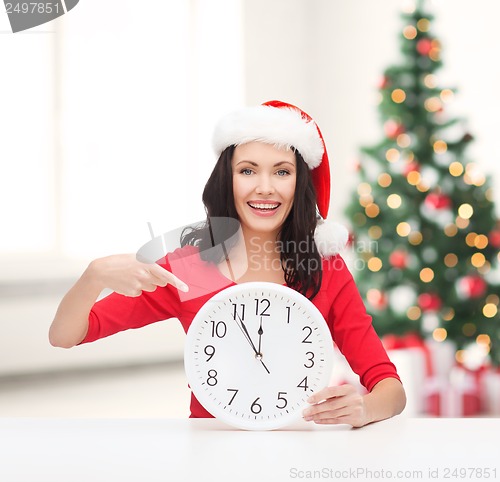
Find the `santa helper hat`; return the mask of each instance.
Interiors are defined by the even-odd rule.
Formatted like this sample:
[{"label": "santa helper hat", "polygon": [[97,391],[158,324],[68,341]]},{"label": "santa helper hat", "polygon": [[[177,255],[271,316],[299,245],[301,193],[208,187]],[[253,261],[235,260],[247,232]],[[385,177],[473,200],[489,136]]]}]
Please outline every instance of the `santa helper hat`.
[{"label": "santa helper hat", "polygon": [[241,109],[225,116],[216,125],[213,137],[213,146],[218,156],[230,145],[239,145],[254,141],[262,142],[279,147],[289,148],[293,147],[299,151],[311,172],[312,180],[316,193],[318,211],[322,219],[318,221],[314,236],[319,253],[324,257],[329,257],[335,255],[346,245],[348,238],[348,232],[344,226],[326,219],[328,214],[330,198],[330,169],[328,156],[324,140],[319,128],[309,115],[294,105],[279,101],[273,100],[258,106]]}]

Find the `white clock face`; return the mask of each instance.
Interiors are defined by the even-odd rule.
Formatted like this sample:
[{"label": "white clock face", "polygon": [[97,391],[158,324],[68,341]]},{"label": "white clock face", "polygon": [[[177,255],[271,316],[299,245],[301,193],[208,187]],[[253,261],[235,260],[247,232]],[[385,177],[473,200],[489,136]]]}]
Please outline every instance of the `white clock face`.
[{"label": "white clock face", "polygon": [[209,300],[196,315],[188,331],[185,348],[185,369],[191,389],[202,405],[214,416],[233,426],[246,429],[274,429],[284,426],[301,417],[303,409],[308,405],[306,401],[312,393],[327,386],[331,374],[333,355],[333,344],[330,332],[324,319],[318,309],[306,298],[292,289],[277,284],[264,282],[251,282],[234,286],[222,291]]}]

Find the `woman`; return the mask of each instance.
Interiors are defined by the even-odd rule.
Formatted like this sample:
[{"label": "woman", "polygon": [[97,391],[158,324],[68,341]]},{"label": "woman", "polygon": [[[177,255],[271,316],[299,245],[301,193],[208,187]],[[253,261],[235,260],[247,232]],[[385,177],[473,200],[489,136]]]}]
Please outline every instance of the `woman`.
[{"label": "woman", "polygon": [[[352,385],[326,387],[313,395],[303,415],[305,420],[328,424],[345,423],[358,427],[399,414],[405,407],[405,394],[394,366],[389,360],[371,324],[353,280],[337,250],[335,230],[321,219],[327,216],[330,196],[329,162],[321,132],[312,119],[297,107],[278,101],[272,101],[260,106],[241,110],[222,119],[215,129],[214,144],[219,159],[205,187],[203,198],[207,213],[207,225],[184,234],[180,248],[154,264],[143,264],[133,255],[117,255],[94,260],[61,302],[49,332],[51,345],[67,348],[93,341],[123,330],[174,317],[179,318],[186,332],[197,311],[216,292],[232,284],[253,281],[262,281],[286,284],[311,299],[326,319],[334,340],[369,393],[361,396]],[[240,237],[223,236],[228,242],[216,244],[221,249],[213,249],[212,218],[233,218],[239,221]],[[191,407],[191,417],[211,417],[193,395]],[[95,302],[104,287],[113,290],[114,294]]]}]

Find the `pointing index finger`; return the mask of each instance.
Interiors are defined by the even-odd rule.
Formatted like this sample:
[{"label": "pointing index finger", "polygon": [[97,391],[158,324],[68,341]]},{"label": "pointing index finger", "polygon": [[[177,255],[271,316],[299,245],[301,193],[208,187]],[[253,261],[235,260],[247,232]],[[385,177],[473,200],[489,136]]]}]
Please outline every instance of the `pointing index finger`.
[{"label": "pointing index finger", "polygon": [[155,263],[150,265],[150,272],[157,277],[167,282],[168,283],[173,285],[180,290],[184,292],[190,291],[188,285],[185,283],[172,273],[161,266]]}]

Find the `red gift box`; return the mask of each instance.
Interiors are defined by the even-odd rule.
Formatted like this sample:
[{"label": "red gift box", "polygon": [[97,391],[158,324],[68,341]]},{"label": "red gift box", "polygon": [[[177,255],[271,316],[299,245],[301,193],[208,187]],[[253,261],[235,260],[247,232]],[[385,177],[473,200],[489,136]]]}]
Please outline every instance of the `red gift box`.
[{"label": "red gift box", "polygon": [[480,411],[480,400],[478,383],[473,374],[460,367],[454,367],[450,374],[449,380],[443,380],[436,377],[429,379],[426,384],[425,391],[426,392],[425,401],[426,410],[427,414],[439,417],[464,417],[477,415]]},{"label": "red gift box", "polygon": [[426,372],[427,376],[431,376],[433,373],[433,368],[430,350],[423,339],[416,333],[410,333],[401,336],[390,334],[392,335],[386,335],[381,339],[386,350],[404,349],[411,348],[416,348],[422,351],[422,353],[425,359]]},{"label": "red gift box", "polygon": [[500,367],[490,367],[481,373],[480,383],[481,393],[483,404],[484,412],[489,415],[500,416]]}]

